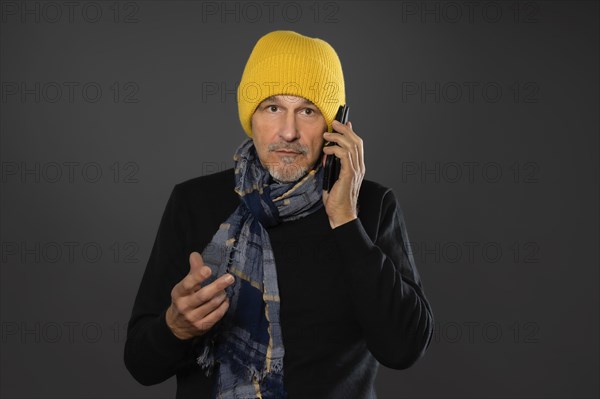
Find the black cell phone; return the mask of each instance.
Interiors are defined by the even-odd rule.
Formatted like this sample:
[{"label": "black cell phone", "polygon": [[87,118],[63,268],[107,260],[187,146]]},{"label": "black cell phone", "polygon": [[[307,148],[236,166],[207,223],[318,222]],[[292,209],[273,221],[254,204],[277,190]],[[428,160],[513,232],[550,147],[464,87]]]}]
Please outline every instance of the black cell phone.
[{"label": "black cell phone", "polygon": [[[326,156],[326,161],[324,169],[323,186],[323,190],[330,191],[334,184],[338,179],[341,167],[341,163],[340,159],[336,156],[332,154]],[[349,115],[349,105],[341,105],[339,108],[335,118],[337,120],[343,124],[347,123]],[[334,142],[326,142],[324,146],[325,147],[333,145],[338,145]]]}]

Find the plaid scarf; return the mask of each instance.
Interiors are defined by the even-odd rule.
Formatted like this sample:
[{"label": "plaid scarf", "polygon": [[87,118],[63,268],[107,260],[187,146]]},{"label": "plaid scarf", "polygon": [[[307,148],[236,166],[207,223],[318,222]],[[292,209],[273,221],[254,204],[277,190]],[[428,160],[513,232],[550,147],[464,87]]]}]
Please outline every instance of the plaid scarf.
[{"label": "plaid scarf", "polygon": [[205,263],[213,272],[206,285],[225,273],[232,273],[236,278],[235,283],[226,289],[230,304],[228,311],[218,324],[202,337],[197,363],[205,370],[207,376],[217,369],[218,376],[213,387],[212,397],[225,399],[250,398],[285,398],[286,394],[283,384],[283,362],[284,350],[279,316],[280,304],[275,261],[268,233],[265,228],[304,217],[322,208],[322,180],[323,172],[320,161],[302,179],[293,183],[280,183],[271,179],[269,173],[260,163],[252,139],[246,139],[235,152],[235,191],[241,196],[241,203],[220,227],[202,254]]}]

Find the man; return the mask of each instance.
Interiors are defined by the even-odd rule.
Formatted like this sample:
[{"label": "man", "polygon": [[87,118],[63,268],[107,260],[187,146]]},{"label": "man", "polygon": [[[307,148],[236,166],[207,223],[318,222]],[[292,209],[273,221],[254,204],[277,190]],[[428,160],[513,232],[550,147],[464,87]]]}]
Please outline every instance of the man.
[{"label": "man", "polygon": [[[433,317],[413,260],[401,210],[392,190],[364,178],[363,142],[349,122],[345,125],[333,120],[339,105],[345,104],[345,88],[340,60],[332,47],[324,41],[289,31],[274,31],[262,37],[255,46],[246,65],[238,90],[238,106],[241,125],[249,137],[234,153],[235,168],[177,184],[170,196],[132,311],[125,350],[125,364],[133,376],[143,385],[157,384],[176,374],[178,398],[375,398],[374,382],[378,364],[397,369],[407,368],[426,352],[433,329]],[[337,156],[341,162],[340,176],[329,192],[322,189],[323,168],[327,156]],[[324,141],[336,142],[337,146],[323,146]]]}]

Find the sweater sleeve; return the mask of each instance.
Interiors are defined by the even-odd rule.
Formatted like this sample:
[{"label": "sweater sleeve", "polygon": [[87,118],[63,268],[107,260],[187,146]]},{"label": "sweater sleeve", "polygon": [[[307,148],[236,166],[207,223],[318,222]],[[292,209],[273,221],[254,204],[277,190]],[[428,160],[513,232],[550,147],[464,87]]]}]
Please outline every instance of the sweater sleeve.
[{"label": "sweater sleeve", "polygon": [[412,255],[402,211],[392,190],[388,189],[383,196],[377,235],[374,242],[369,238],[359,218],[333,229],[335,240],[346,266],[346,274],[357,316],[370,352],[384,366],[395,369],[405,369],[415,363],[425,352],[430,342],[433,331],[433,314],[429,303],[425,296],[417,269]]},{"label": "sweater sleeve", "polygon": [[174,375],[179,368],[192,360],[192,340],[181,340],[174,335],[166,324],[165,313],[171,302],[171,290],[187,273],[189,269],[188,257],[185,253],[183,233],[187,227],[184,209],[178,195],[177,185],[175,186],[166,205],[146,268],[140,284],[128,325],[124,354],[125,365],[134,378],[143,385],[151,385],[159,383]]}]

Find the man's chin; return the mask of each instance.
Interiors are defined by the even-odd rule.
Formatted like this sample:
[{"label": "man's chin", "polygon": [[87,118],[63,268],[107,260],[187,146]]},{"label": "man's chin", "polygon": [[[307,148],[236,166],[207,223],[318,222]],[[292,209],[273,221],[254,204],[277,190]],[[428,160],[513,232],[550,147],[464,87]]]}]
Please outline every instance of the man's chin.
[{"label": "man's chin", "polygon": [[308,173],[309,169],[305,167],[299,168],[298,167],[294,168],[288,167],[288,170],[283,171],[279,169],[269,170],[269,173],[274,180],[280,183],[292,183],[297,181],[304,177]]}]

